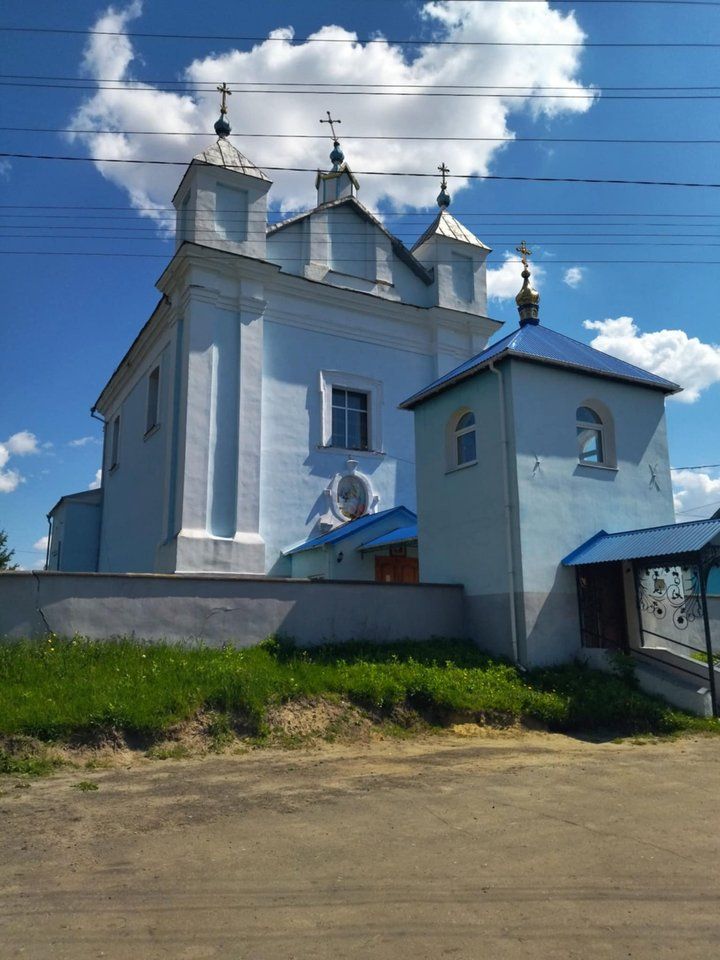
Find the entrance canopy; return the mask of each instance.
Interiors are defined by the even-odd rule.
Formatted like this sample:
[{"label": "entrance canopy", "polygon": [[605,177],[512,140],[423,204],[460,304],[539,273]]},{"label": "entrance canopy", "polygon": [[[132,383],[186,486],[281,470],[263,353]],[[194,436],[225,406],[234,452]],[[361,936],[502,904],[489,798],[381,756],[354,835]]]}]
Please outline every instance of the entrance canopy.
[{"label": "entrance canopy", "polygon": [[618,561],[651,558],[662,558],[699,553],[716,540],[720,541],[720,519],[708,519],[609,534],[603,529],[563,559],[562,564],[566,566],[576,566]]}]

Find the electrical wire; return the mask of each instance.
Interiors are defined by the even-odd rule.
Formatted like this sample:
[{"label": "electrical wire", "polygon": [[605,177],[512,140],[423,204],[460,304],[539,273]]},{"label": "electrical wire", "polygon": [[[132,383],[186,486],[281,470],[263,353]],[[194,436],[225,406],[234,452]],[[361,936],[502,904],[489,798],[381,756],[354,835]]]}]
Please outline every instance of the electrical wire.
[{"label": "electrical wire", "polygon": [[[202,40],[243,43],[281,43],[292,45],[311,43],[363,45],[385,45],[427,47],[472,47],[575,48],[643,48],[647,49],[700,48],[716,49],[720,47],[720,42],[708,41],[593,41],[475,40],[423,39],[373,37],[357,38],[324,37],[254,36],[242,35],[162,33],[142,31],[118,31],[16,26],[0,26],[0,32],[11,33],[25,33],[56,36],[80,36],[87,37],[100,36],[121,37],[125,39]],[[702,6],[711,4],[698,3]]]},{"label": "electrical wire", "polygon": [[[714,182],[671,181],[653,180],[634,180],[618,178],[544,177],[536,177],[525,175],[502,175],[469,173],[457,174],[448,173],[447,177],[455,179],[513,182],[593,184],[701,188],[720,188],[720,183]],[[187,160],[178,161],[131,158],[108,158],[20,153],[16,152],[0,152],[0,158],[103,163],[116,163],[134,165],[188,166]],[[394,177],[437,178],[437,173],[429,173],[406,171],[387,171],[355,170],[356,175]],[[284,172],[317,173],[317,168],[299,167],[290,167],[258,163],[258,167],[271,172]],[[233,169],[231,165],[227,165],[225,169]]]}]

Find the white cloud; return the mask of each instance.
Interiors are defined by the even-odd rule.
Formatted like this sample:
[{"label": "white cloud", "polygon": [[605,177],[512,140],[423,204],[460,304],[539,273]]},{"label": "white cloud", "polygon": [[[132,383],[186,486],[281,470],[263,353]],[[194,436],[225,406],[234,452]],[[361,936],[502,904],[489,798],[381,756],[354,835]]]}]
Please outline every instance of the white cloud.
[{"label": "white cloud", "polygon": [[583,322],[586,329],[599,331],[597,336],[591,341],[591,346],[677,383],[685,389],[676,397],[680,402],[693,403],[699,399],[701,392],[720,380],[720,346],[705,343],[679,329],[641,333],[632,317]]},{"label": "white cloud", "polygon": [[[323,26],[311,37],[348,39],[348,44],[292,43],[293,27],[280,27],[249,51],[231,50],[191,62],[184,71],[193,93],[163,92],[146,83],[133,84],[135,91],[100,89],[77,109],[70,124],[76,129],[117,130],[152,130],[169,134],[150,137],[110,133],[70,134],[96,156],[129,159],[158,158],[186,162],[213,138],[212,129],[218,114],[217,82],[338,83],[423,84],[430,88],[462,84],[487,85],[489,77],[499,86],[521,85],[530,91],[549,86],[591,93],[589,98],[459,97],[331,95],[332,109],[344,120],[340,129],[348,162],[354,170],[402,170],[432,173],[448,151],[443,138],[461,134],[503,138],[513,136],[509,124],[513,114],[528,113],[536,120],[587,111],[595,94],[577,80],[585,36],[572,13],[550,9],[547,3],[446,1],[425,3],[420,12],[436,38],[454,41],[517,41],[519,21],[524,33],[538,40],[580,44],[576,47],[452,46],[403,47],[386,43],[357,43],[356,34],[338,25]],[[230,118],[235,131],[268,134],[321,134],[319,121],[327,106],[321,97],[300,93],[255,94],[237,91],[230,101]],[[181,177],[182,167],[96,163],[101,175],[126,190],[134,207],[166,207]],[[232,141],[261,166],[314,167],[328,165],[329,140],[239,138]],[[137,55],[128,36],[113,38],[95,35],[88,41],[83,66],[92,77],[129,80],[137,77]],[[384,198],[396,206],[433,206],[437,183],[402,177],[361,176],[361,198],[371,208]],[[308,206],[312,200],[314,173],[269,172],[275,182],[271,198],[285,210]],[[503,146],[498,142],[453,142],[452,172],[486,174]],[[93,29],[123,31],[143,10],[135,1],[123,10],[107,9]],[[396,138],[431,130],[437,141],[404,141]],[[387,141],[353,140],[353,135],[388,135]],[[171,131],[187,133],[207,129],[208,137],[170,136]],[[450,188],[454,195],[469,182],[451,179]],[[209,82],[212,90],[197,91],[200,82]]]},{"label": "white cloud", "polygon": [[102,483],[102,471],[99,467],[95,475],[94,479],[88,484],[88,489],[92,490],[99,489]]},{"label": "white cloud", "polygon": [[[523,282],[521,275],[522,267],[520,259],[509,251],[505,251],[503,264],[497,268],[488,268],[487,273],[487,291],[489,300],[501,300],[514,299],[520,290]],[[530,282],[533,287],[539,289],[545,276],[545,269],[539,264],[532,264],[532,274]]]},{"label": "white cloud", "polygon": [[563,277],[563,282],[570,287],[574,289],[578,287],[584,278],[584,269],[574,265],[566,270]]},{"label": "white cloud", "polygon": [[0,493],[11,493],[17,488],[19,484],[24,482],[24,478],[15,470],[4,470],[0,469]]},{"label": "white cloud", "polygon": [[93,436],[87,436],[79,438],[69,441],[68,446],[76,448],[83,447],[87,446],[91,444],[99,444],[101,441],[97,438]]},{"label": "white cloud", "polygon": [[22,431],[11,435],[5,443],[5,445],[10,454],[19,455],[35,454],[39,452],[38,441],[37,437],[32,433],[28,431]]},{"label": "white cloud", "polygon": [[0,443],[0,493],[12,493],[26,479],[15,469],[4,469],[11,456],[21,456],[40,453],[36,436],[28,431],[21,431],[12,435],[5,441]]},{"label": "white cloud", "polygon": [[33,545],[33,549],[44,552],[47,550],[49,536],[45,535],[36,541]]},{"label": "white cloud", "polygon": [[672,473],[675,509],[678,521],[708,518],[720,508],[720,475],[712,476],[708,472],[684,470],[679,470]]}]

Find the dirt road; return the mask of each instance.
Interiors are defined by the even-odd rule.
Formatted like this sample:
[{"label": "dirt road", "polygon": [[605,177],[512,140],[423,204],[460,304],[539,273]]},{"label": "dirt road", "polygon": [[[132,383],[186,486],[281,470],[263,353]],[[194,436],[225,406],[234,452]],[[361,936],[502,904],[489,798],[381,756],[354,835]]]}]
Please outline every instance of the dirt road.
[{"label": "dirt road", "polygon": [[[0,958],[162,960],[270,960],[490,958],[496,960],[707,958],[717,953],[720,937],[720,741],[711,739],[656,743],[592,744],[559,736],[529,734],[517,737],[443,737],[287,752],[269,751],[192,761],[135,761],[130,769],[64,772],[21,789],[13,778],[0,778]],[[72,789],[82,779],[98,784],[97,792]]]}]

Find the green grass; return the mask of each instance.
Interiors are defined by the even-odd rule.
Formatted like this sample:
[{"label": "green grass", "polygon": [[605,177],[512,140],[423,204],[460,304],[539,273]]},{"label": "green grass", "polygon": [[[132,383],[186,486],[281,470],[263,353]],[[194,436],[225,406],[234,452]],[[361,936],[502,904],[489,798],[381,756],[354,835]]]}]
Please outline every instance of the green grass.
[{"label": "green grass", "polygon": [[[294,699],[342,696],[359,705],[387,712],[404,703],[441,722],[451,718],[468,718],[495,725],[522,720],[540,722],[552,730],[669,733],[687,730],[720,730],[719,722],[688,716],[638,691],[625,670],[613,677],[576,665],[521,673],[511,665],[488,657],[466,642],[439,640],[431,643],[353,644],[302,651],[288,644],[271,641],[246,650],[140,644],[124,639],[108,641],[62,640],[52,636],[43,641],[20,641],[0,645],[0,736],[26,735],[44,740],[92,740],[104,731],[120,731],[127,736],[156,740],[180,724],[209,711],[212,715],[210,735],[219,749],[239,727],[258,737],[266,732],[265,713],[270,706]],[[12,772],[13,758],[0,753],[0,772]]]}]

